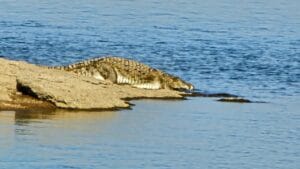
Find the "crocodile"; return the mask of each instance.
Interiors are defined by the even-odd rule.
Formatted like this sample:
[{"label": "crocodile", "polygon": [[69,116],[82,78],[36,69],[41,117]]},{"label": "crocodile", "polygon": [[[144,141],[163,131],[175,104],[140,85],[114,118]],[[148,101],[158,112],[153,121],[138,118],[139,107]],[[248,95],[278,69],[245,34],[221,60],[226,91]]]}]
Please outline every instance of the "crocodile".
[{"label": "crocodile", "polygon": [[106,57],[100,57],[87,60],[64,66],[58,66],[50,67],[48,68],[62,70],[75,73],[81,75],[95,78],[96,79],[109,81],[116,84],[127,84],[137,88],[150,89],[161,89],[184,90],[188,90],[190,91],[194,89],[194,86],[190,83],[186,82],[178,77],[172,75],[157,69],[151,67],[145,64],[132,60],[124,58],[113,56],[108,56]]}]

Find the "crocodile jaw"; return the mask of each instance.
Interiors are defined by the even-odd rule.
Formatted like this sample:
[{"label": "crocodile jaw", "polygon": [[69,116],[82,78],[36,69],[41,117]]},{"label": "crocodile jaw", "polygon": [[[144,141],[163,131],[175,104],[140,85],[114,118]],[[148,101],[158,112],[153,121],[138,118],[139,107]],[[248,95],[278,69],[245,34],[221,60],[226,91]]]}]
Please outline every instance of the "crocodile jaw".
[{"label": "crocodile jaw", "polygon": [[194,88],[195,87],[191,84],[177,77],[171,76],[165,76],[165,80],[164,80],[166,84],[166,87],[171,89],[180,90],[188,90],[192,91]]},{"label": "crocodile jaw", "polygon": [[195,88],[194,87],[193,85],[188,83],[183,83],[185,84],[175,85],[174,84],[169,87],[176,90],[187,90],[191,91]]}]

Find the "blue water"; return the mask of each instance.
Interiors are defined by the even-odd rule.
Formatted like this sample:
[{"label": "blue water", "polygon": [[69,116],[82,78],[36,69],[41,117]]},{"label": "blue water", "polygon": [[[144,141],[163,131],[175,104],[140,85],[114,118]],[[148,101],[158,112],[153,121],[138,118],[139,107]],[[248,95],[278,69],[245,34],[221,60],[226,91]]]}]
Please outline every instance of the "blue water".
[{"label": "blue water", "polygon": [[268,103],[263,105],[257,104],[248,105],[216,103],[210,99],[195,98],[180,102],[167,102],[165,107],[165,102],[138,102],[132,111],[113,112],[113,120],[103,120],[102,113],[90,114],[76,114],[69,112],[70,116],[88,116],[87,120],[77,121],[63,117],[64,113],[36,113],[29,117],[20,117],[20,113],[0,113],[0,128],[5,134],[0,133],[0,168],[86,168],[263,168],[299,168],[300,116],[300,0],[279,0],[269,1],[247,0],[243,1],[229,0],[216,1],[192,0],[188,1],[180,0],[163,1],[153,0],[144,1],[126,0],[84,0],[70,1],[56,0],[46,1],[30,0],[22,1],[0,0],[0,56],[16,60],[22,60],[41,65],[63,65],[97,56],[110,55],[121,56],[137,60],[179,76],[193,83],[199,91],[212,92],[225,92]]},{"label": "blue water", "polygon": [[198,89],[210,92],[226,92],[251,97],[272,97],[286,95],[299,95],[300,91],[300,0],[279,0],[262,2],[253,0],[242,1],[212,1],[208,2],[199,0],[183,1],[157,1],[153,0],[145,2],[135,1],[104,1],[88,0],[72,2],[66,1],[46,1],[42,2],[31,0],[24,2],[6,1],[0,0],[0,54],[12,59],[25,60],[35,64],[54,65],[66,64],[96,56],[109,55],[116,55],[135,59],[177,75],[195,84]]}]

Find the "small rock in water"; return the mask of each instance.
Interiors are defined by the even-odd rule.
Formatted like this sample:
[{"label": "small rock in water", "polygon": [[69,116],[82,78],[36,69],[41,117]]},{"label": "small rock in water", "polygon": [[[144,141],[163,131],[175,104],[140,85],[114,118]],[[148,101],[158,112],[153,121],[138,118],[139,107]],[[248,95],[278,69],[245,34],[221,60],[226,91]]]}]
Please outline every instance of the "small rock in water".
[{"label": "small rock in water", "polygon": [[239,97],[236,95],[231,94],[227,93],[208,93],[196,91],[188,92],[190,91],[183,91],[185,92],[185,96],[194,97],[223,97],[230,98],[228,97],[237,98]]},{"label": "small rock in water", "polygon": [[219,99],[217,101],[224,102],[228,102],[243,103],[251,103],[251,101],[250,100],[238,97],[227,97]]}]

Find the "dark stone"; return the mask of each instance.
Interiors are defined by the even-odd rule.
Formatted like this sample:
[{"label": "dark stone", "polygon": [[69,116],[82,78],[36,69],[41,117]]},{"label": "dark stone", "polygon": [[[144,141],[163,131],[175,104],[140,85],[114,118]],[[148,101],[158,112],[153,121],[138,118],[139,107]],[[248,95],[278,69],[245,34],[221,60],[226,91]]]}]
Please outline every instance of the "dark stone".
[{"label": "dark stone", "polygon": [[253,102],[247,99],[236,97],[225,97],[220,99],[216,100],[218,101],[223,102],[227,102],[242,103],[251,103]]}]

